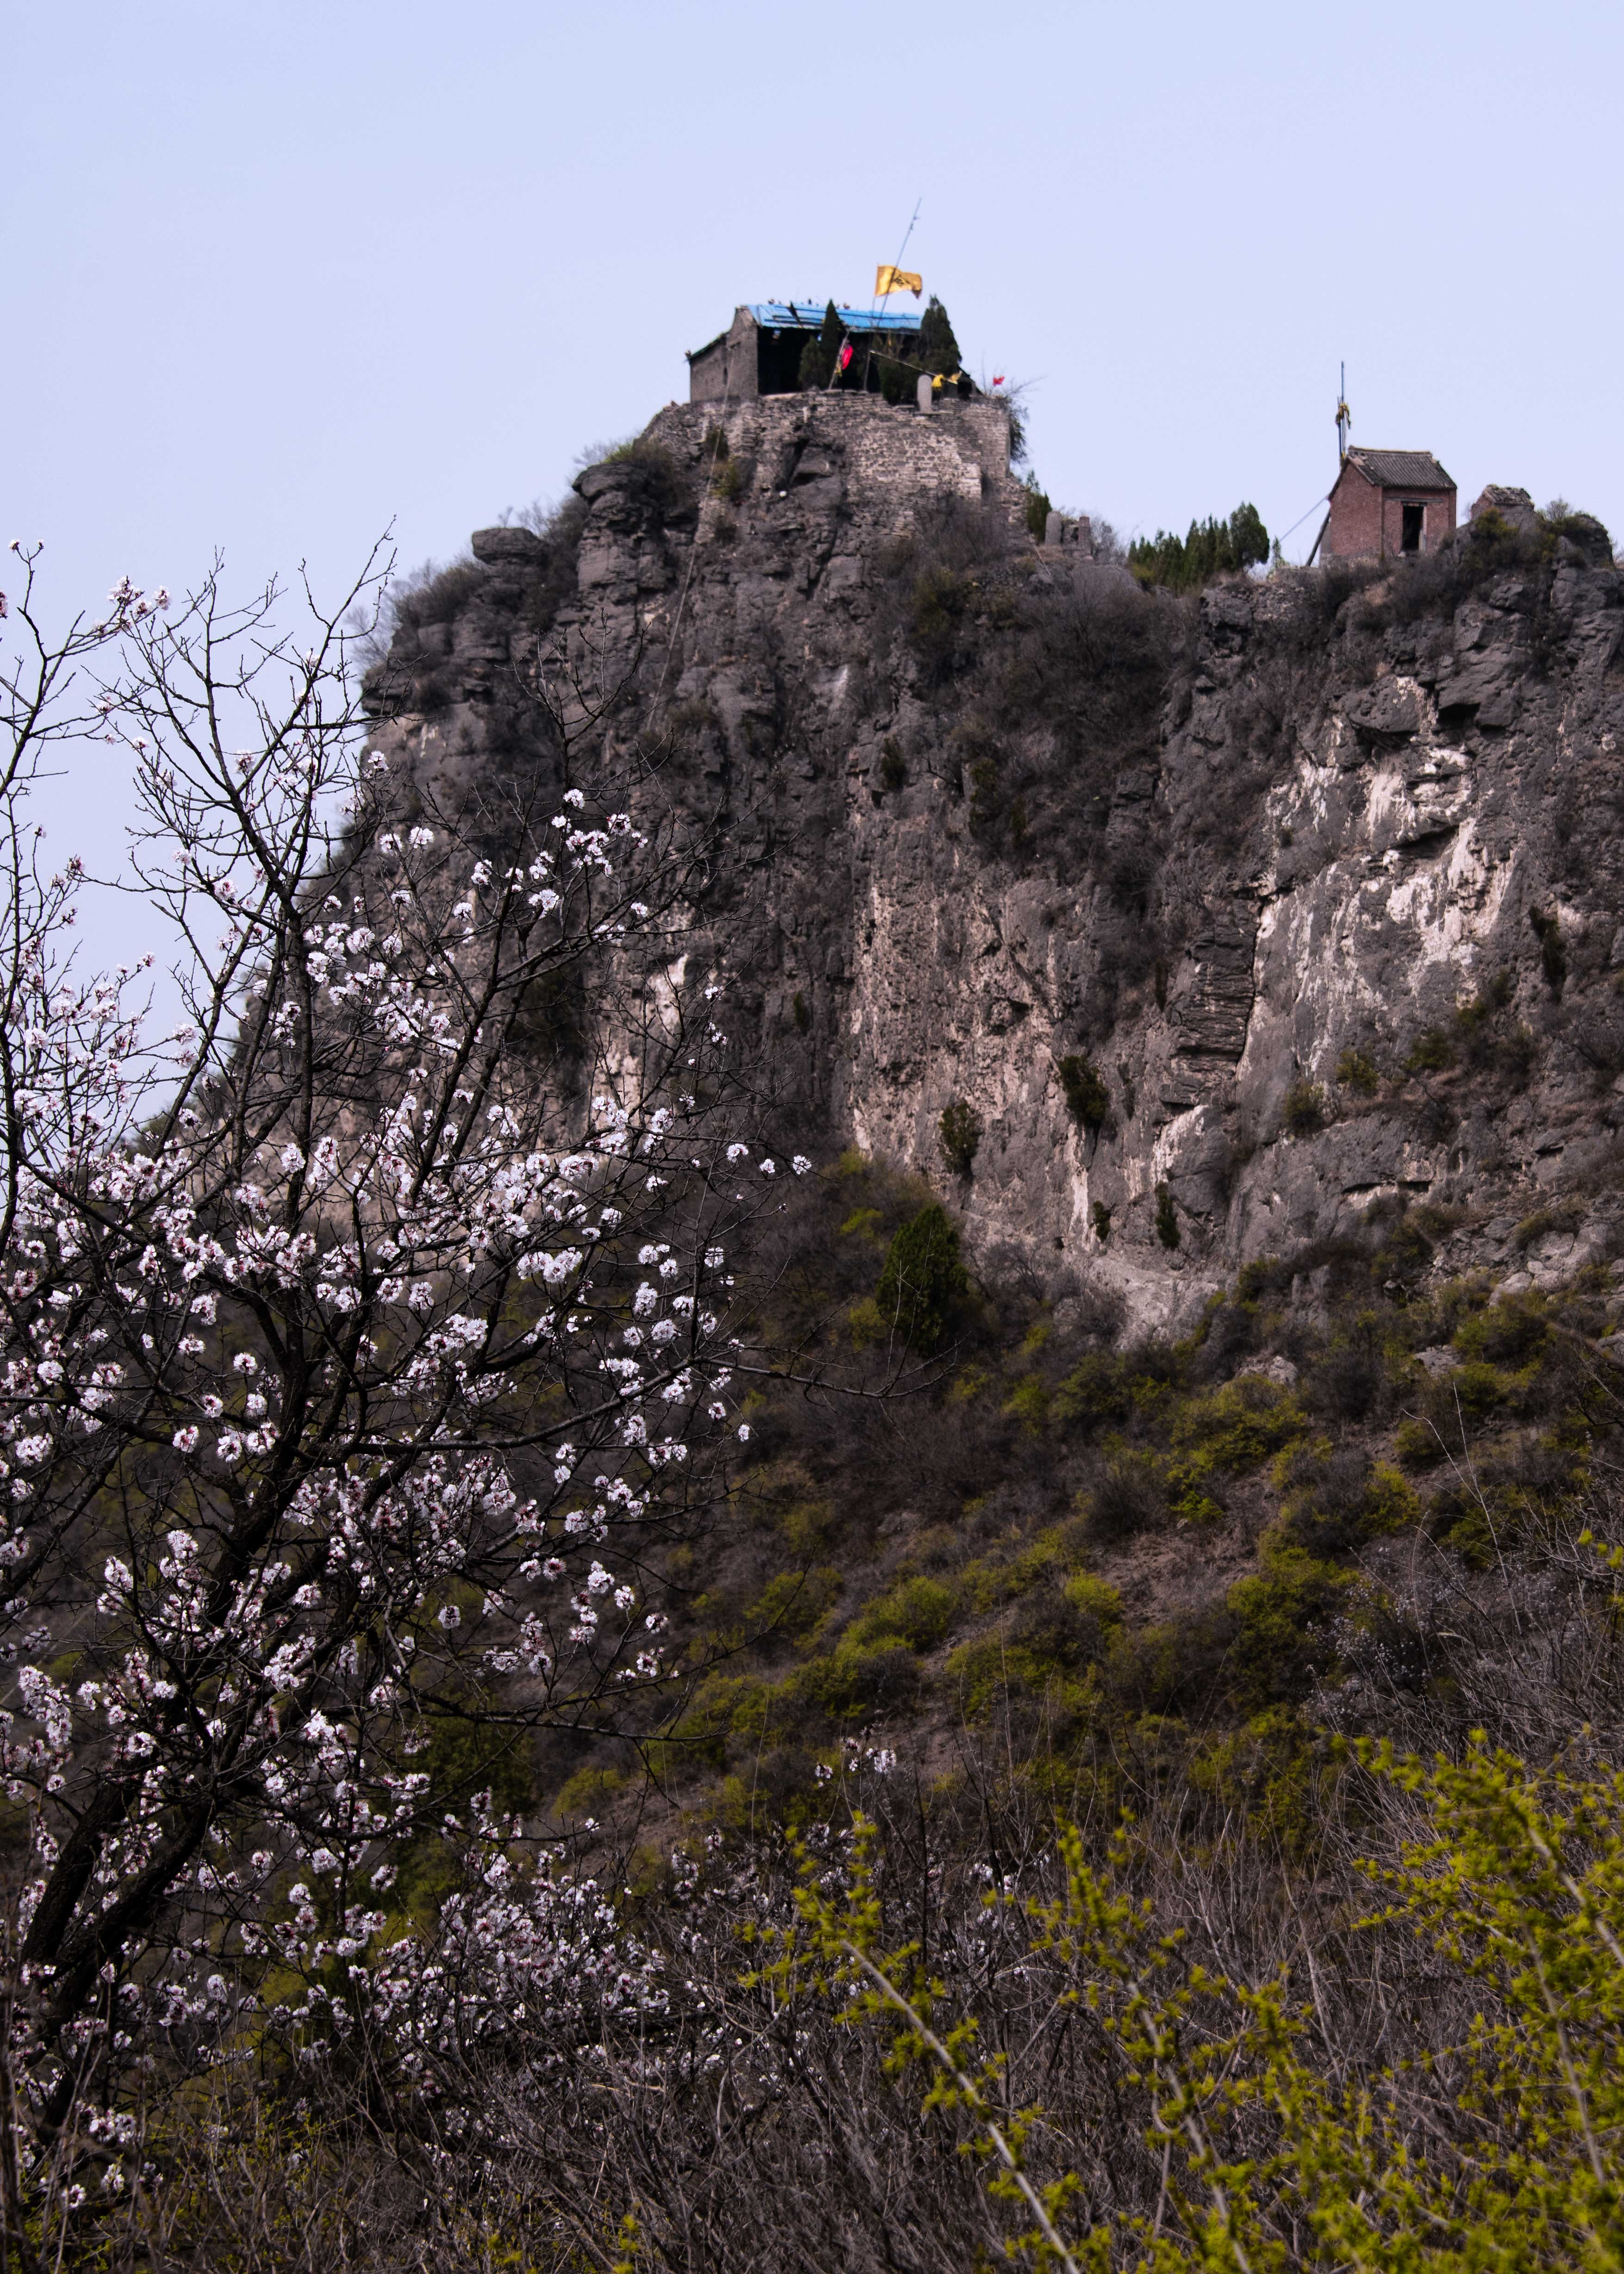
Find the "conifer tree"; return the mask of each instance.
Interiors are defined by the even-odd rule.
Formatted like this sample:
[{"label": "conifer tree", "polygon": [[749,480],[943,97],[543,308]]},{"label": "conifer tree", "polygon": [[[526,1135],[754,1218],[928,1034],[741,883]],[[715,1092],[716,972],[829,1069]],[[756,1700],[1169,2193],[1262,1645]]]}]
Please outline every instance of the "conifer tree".
[{"label": "conifer tree", "polygon": [[948,312],[939,298],[932,294],[922,317],[919,335],[919,358],[922,370],[946,376],[958,373],[962,359]]},{"label": "conifer tree", "polygon": [[826,388],[835,369],[836,361],[844,335],[844,329],[832,298],[828,303],[818,335],[807,342],[802,352],[799,374],[801,388],[812,390]]}]

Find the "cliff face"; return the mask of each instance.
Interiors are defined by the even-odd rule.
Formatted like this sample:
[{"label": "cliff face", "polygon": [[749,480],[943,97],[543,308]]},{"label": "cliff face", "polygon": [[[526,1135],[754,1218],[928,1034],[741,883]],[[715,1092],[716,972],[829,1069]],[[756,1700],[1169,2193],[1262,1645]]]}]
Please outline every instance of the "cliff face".
[{"label": "cliff face", "polygon": [[[1197,605],[1139,592],[1120,572],[1027,540],[1000,410],[981,403],[925,415],[862,398],[795,397],[662,411],[630,453],[589,470],[552,532],[482,531],[470,570],[410,606],[375,691],[380,734],[458,779],[550,761],[514,691],[514,667],[573,638],[635,674],[646,795],[720,817],[716,884],[695,914],[695,951],[726,973],[755,1058],[801,1126],[922,1169],[962,1212],[971,1250],[1014,1249],[1056,1293],[1109,1289],[1137,1324],[1182,1320],[1245,1261],[1333,1241],[1365,1209],[1424,1202],[1435,1268],[1560,1276],[1613,1246],[1612,1166],[1624,1103],[1624,599],[1605,547],[1583,530],[1421,564],[1387,581],[1310,573],[1212,586]],[[962,1103],[981,1130],[967,1174],[944,1158],[940,1117]]]}]

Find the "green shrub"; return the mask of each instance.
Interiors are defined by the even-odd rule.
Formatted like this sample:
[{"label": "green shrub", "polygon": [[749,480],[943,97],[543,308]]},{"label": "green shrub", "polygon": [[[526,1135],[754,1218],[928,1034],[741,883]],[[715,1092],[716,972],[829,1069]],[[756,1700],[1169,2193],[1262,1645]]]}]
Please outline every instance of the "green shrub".
[{"label": "green shrub", "polygon": [[834,1566],[820,1566],[806,1571],[792,1571],[778,1574],[746,1615],[747,1624],[756,1630],[770,1629],[795,1639],[811,1633],[839,1596],[844,1584],[843,1574]]},{"label": "green shrub", "polygon": [[1380,1073],[1373,1060],[1357,1048],[1348,1047],[1342,1051],[1337,1063],[1336,1078],[1338,1084],[1365,1096],[1374,1096],[1380,1086]]},{"label": "green shrub", "polygon": [[1404,1071],[1414,1073],[1441,1073],[1452,1068],[1457,1062],[1458,1052],[1451,1036],[1441,1028],[1426,1029],[1416,1038],[1404,1061]]},{"label": "green shrub", "polygon": [[1262,1375],[1244,1374],[1208,1395],[1187,1400],[1175,1419],[1172,1436],[1175,1448],[1189,1455],[1200,1473],[1220,1469],[1242,1475],[1307,1435],[1308,1419],[1296,1397]]},{"label": "green shrub", "polygon": [[982,1132],[981,1121],[974,1108],[963,1100],[955,1099],[943,1111],[938,1126],[939,1146],[945,1163],[955,1175],[968,1178],[972,1173]]},{"label": "green shrub", "polygon": [[1049,1417],[1049,1389],[1041,1375],[1026,1376],[1016,1384],[1003,1406],[1004,1415],[1019,1421],[1028,1433],[1034,1435],[1041,1434]]},{"label": "green shrub", "polygon": [[1124,1419],[1132,1408],[1130,1377],[1124,1361],[1114,1354],[1098,1351],[1085,1357],[1076,1369],[1058,1384],[1050,1403],[1054,1421],[1064,1428],[1076,1421],[1090,1427],[1104,1420]]},{"label": "green shrub", "polygon": [[1108,1241],[1111,1227],[1112,1213],[1110,1209],[1096,1200],[1091,1206],[1091,1223],[1095,1237],[1102,1246]]},{"label": "green shrub", "polygon": [[1321,1086],[1299,1079],[1288,1087],[1282,1104],[1282,1126],[1289,1134],[1298,1137],[1309,1135],[1320,1130],[1325,1120],[1325,1095]]},{"label": "green shrub", "polygon": [[882,748],[880,772],[883,788],[888,793],[898,792],[906,784],[907,772],[906,758],[900,744],[893,734],[886,738]]},{"label": "green shrub", "polygon": [[722,461],[712,476],[710,485],[711,493],[726,505],[736,504],[744,492],[746,478],[742,464],[737,458],[728,457]]},{"label": "green shrub", "polygon": [[1535,1290],[1518,1296],[1507,1296],[1470,1314],[1459,1323],[1453,1337],[1454,1346],[1468,1358],[1510,1367],[1522,1367],[1541,1355],[1551,1343],[1552,1323],[1545,1297]]},{"label": "green shrub", "polygon": [[921,1675],[918,1657],[906,1643],[898,1640],[866,1646],[846,1644],[831,1657],[816,1660],[795,1672],[779,1692],[786,1710],[799,1723],[808,1706],[815,1707],[836,1719],[859,1720],[874,1713],[894,1711],[908,1705],[918,1694]]},{"label": "green shrub", "polygon": [[932,1202],[898,1229],[890,1244],[873,1300],[889,1331],[896,1331],[926,1355],[940,1347],[955,1310],[967,1291],[968,1281],[959,1254],[959,1233],[939,1204]]},{"label": "green shrub", "polygon": [[1420,1522],[1422,1512],[1420,1500],[1400,1471],[1389,1464],[1380,1462],[1372,1468],[1364,1495],[1365,1529],[1373,1535],[1407,1531]]},{"label": "green shrub", "polygon": [[1064,1593],[1074,1608],[1094,1618],[1103,1630],[1121,1623],[1124,1615],[1124,1604],[1118,1590],[1087,1572],[1074,1573],[1064,1584]]},{"label": "green shrub", "polygon": [[809,1031],[812,1022],[810,1009],[804,991],[797,990],[793,997],[792,1005],[792,1014],[796,1029],[803,1035]]},{"label": "green shrub", "polygon": [[1168,1185],[1161,1181],[1155,1187],[1155,1228],[1157,1238],[1162,1246],[1170,1250],[1177,1248],[1180,1244],[1181,1233],[1176,1209]]},{"label": "green shrub", "polygon": [[1038,544],[1043,543],[1049,516],[1053,508],[1050,500],[1039,483],[1034,472],[1028,471],[1023,486],[1025,493],[1024,518],[1028,531]]},{"label": "green shrub", "polygon": [[1412,1470],[1425,1470],[1436,1465],[1444,1457],[1445,1449],[1432,1427],[1418,1418],[1411,1417],[1402,1421],[1395,1434],[1395,1456],[1404,1467]]},{"label": "green shrub", "polygon": [[969,661],[967,618],[980,593],[976,578],[944,565],[924,569],[914,584],[908,614],[909,642],[929,685],[942,686]]},{"label": "green shrub", "polygon": [[1071,1053],[1059,1059],[1057,1069],[1067,1107],[1074,1120],[1094,1135],[1105,1125],[1110,1111],[1109,1093],[1104,1080],[1093,1060],[1085,1054]]},{"label": "green shrub", "polygon": [[1542,970],[1552,994],[1560,996],[1568,973],[1567,956],[1557,916],[1530,911],[1530,922],[1540,942]]},{"label": "green shrub", "polygon": [[1263,1571],[1237,1583],[1229,1591],[1227,1604],[1240,1623],[1226,1667],[1227,1687],[1242,1711],[1258,1711],[1274,1703],[1296,1698],[1333,1668],[1335,1657],[1331,1629],[1351,1581],[1351,1576],[1295,1547],[1282,1544],[1267,1550]]},{"label": "green shrub", "polygon": [[929,1651],[944,1638],[959,1611],[959,1597],[956,1588],[921,1574],[903,1580],[868,1607],[844,1638],[842,1649],[900,1641],[920,1654]]}]

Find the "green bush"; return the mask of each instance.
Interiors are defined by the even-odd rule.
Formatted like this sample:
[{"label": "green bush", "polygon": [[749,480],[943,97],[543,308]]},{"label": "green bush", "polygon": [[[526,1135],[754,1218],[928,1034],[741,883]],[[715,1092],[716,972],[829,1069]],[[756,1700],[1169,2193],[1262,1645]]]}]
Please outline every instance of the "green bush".
[{"label": "green bush", "polygon": [[1225,1672],[1231,1696],[1241,1710],[1256,1712],[1274,1703],[1297,1698],[1334,1666],[1335,1655],[1331,1630],[1351,1581],[1351,1576],[1293,1546],[1281,1544],[1267,1552],[1263,1571],[1236,1583],[1228,1593],[1228,1606],[1240,1623]]},{"label": "green bush", "polygon": [[955,1099],[943,1111],[938,1126],[939,1144],[944,1162],[954,1175],[968,1178],[972,1173],[982,1132],[979,1116],[966,1101]]},{"label": "green bush", "polygon": [[778,1574],[745,1615],[751,1628],[773,1630],[794,1639],[810,1634],[839,1596],[844,1583],[842,1571],[833,1566],[821,1566],[807,1571],[790,1571]]},{"label": "green bush", "polygon": [[1282,1104],[1282,1126],[1289,1135],[1300,1137],[1313,1133],[1323,1126],[1325,1117],[1325,1095],[1321,1086],[1299,1079],[1288,1088]]},{"label": "green bush", "polygon": [[1091,1223],[1095,1237],[1102,1246],[1109,1239],[1113,1215],[1110,1209],[1101,1202],[1095,1200],[1091,1206]]},{"label": "green bush", "polygon": [[1404,1467],[1412,1470],[1425,1470],[1434,1466],[1444,1457],[1445,1449],[1437,1434],[1427,1423],[1414,1416],[1402,1421],[1394,1437],[1396,1458]]},{"label": "green bush", "polygon": [[1171,1439],[1176,1449],[1188,1456],[1201,1474],[1218,1468],[1242,1475],[1299,1441],[1308,1433],[1308,1419],[1296,1397],[1261,1374],[1244,1374],[1214,1392],[1185,1402],[1175,1419]]},{"label": "green bush", "polygon": [[907,773],[906,758],[900,744],[893,734],[886,738],[882,747],[880,773],[883,789],[888,793],[898,792],[906,784]]},{"label": "green bush", "polygon": [[1365,1512],[1366,1529],[1372,1534],[1400,1532],[1419,1524],[1422,1513],[1420,1500],[1400,1471],[1387,1463],[1378,1463],[1372,1469],[1365,1491]]},{"label": "green bush", "polygon": [[1166,1182],[1159,1182],[1155,1187],[1155,1228],[1157,1238],[1162,1246],[1170,1250],[1178,1248],[1181,1234],[1176,1208]]},{"label": "green bush", "polygon": [[1441,1073],[1453,1067],[1457,1062],[1458,1054],[1455,1043],[1448,1034],[1441,1028],[1426,1029],[1416,1038],[1404,1061],[1404,1071],[1414,1073]]},{"label": "green bush", "polygon": [[956,1588],[921,1574],[903,1580],[864,1609],[844,1639],[842,1649],[901,1641],[915,1653],[925,1653],[936,1646],[947,1634],[959,1610],[959,1598]]},{"label": "green bush", "polygon": [[1339,1085],[1350,1088],[1360,1096],[1374,1096],[1380,1086],[1380,1073],[1373,1060],[1357,1048],[1348,1047],[1342,1051],[1337,1063],[1336,1080]]},{"label": "green bush", "polygon": [[1079,1421],[1087,1427],[1103,1421],[1124,1419],[1132,1407],[1130,1370],[1123,1359],[1104,1351],[1089,1353],[1057,1386],[1050,1404],[1054,1419],[1063,1428]]},{"label": "green bush", "polygon": [[934,1352],[944,1340],[953,1314],[967,1291],[968,1280],[959,1254],[959,1233],[939,1204],[932,1202],[898,1229],[889,1245],[874,1300],[889,1332],[894,1330],[923,1353]]},{"label": "green bush", "polygon": [[1050,500],[1039,483],[1034,472],[1029,471],[1024,481],[1025,499],[1024,515],[1027,531],[1039,544],[1043,543],[1049,516],[1053,508]]},{"label": "green bush", "polygon": [[1059,1059],[1057,1070],[1067,1107],[1073,1119],[1092,1135],[1099,1133],[1110,1112],[1109,1093],[1104,1079],[1094,1061],[1083,1053],[1070,1053]]},{"label": "green bush", "polygon": [[1560,996],[1568,974],[1568,960],[1557,916],[1530,911],[1530,922],[1540,942],[1542,970],[1552,994]]}]

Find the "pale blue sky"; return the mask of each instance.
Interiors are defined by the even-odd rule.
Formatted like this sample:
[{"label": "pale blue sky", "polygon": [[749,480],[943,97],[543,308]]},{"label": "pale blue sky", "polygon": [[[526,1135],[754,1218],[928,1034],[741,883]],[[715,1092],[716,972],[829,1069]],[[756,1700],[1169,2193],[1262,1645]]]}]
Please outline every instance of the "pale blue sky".
[{"label": "pale blue sky", "polygon": [[[1346,357],[1356,440],[1436,450],[1470,499],[1489,479],[1569,496],[1624,535],[1624,441],[1619,431],[1619,89],[1624,83],[1624,13],[1614,5],[1435,1],[1136,6],[610,0],[565,9],[543,1],[151,0],[145,5],[11,4],[2,12],[6,98],[1,533],[45,536],[57,606],[98,601],[117,574],[183,586],[221,546],[234,581],[305,559],[332,584],[392,518],[403,562],[452,554],[502,508],[560,493],[583,444],[627,433],[687,388],[683,352],[720,330],[740,299],[788,294],[863,299],[922,194],[908,261],[947,302],[970,367],[1030,380],[1034,463],[1056,500],[1147,531],[1254,499],[1272,531],[1304,514],[1334,470],[1336,365]],[[106,828],[116,801],[78,794],[76,826]]]}]

